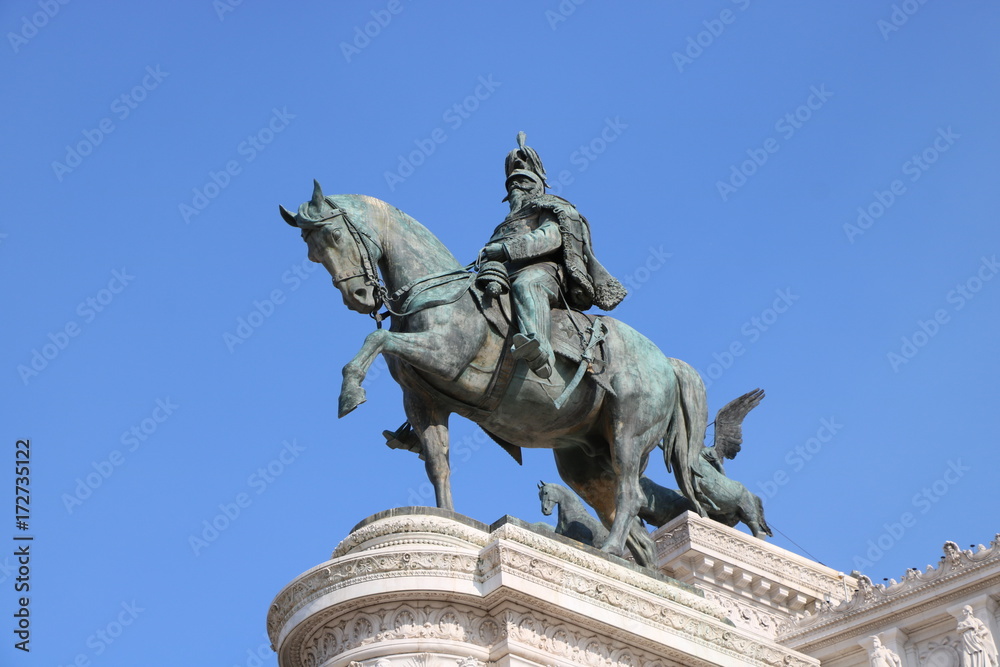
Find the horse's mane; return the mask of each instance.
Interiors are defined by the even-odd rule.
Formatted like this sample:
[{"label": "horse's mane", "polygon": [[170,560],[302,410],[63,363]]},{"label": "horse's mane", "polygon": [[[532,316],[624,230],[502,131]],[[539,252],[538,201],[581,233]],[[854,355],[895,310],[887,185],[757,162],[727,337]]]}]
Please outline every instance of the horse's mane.
[{"label": "horse's mane", "polygon": [[395,227],[408,229],[437,247],[431,249],[443,262],[461,266],[456,257],[438,237],[417,220],[398,208],[380,199],[366,195],[354,194],[329,196],[336,205],[345,211],[353,223],[382,235],[383,244],[391,243],[387,228]]}]

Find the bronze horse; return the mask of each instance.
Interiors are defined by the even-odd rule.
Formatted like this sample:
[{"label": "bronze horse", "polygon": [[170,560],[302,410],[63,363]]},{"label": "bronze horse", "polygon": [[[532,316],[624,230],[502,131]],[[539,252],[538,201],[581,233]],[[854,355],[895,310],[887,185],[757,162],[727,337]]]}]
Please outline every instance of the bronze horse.
[{"label": "bronze horse", "polygon": [[[593,508],[611,532],[602,549],[621,555],[627,545],[640,564],[651,565],[654,555],[652,541],[636,517],[646,499],[639,481],[650,454],[662,440],[668,469],[673,466],[680,488],[701,514],[705,514],[695,497],[693,465],[703,445],[707,419],[704,386],[696,371],[682,361],[667,358],[649,339],[622,322],[606,317],[607,387],[588,381],[579,384],[559,409],[553,403],[573,377],[578,365],[558,356],[552,376],[543,381],[518,362],[502,396],[488,409],[480,409],[491,388],[495,372],[510,341],[489,325],[470,288],[474,277],[434,235],[412,217],[378,199],[360,195],[324,196],[317,182],[312,197],[293,214],[281,207],[281,215],[288,224],[301,228],[310,259],[325,266],[348,308],[374,317],[384,304],[392,311],[391,328],[371,332],[354,358],[344,367],[338,414],[343,417],[366,400],[361,383],[378,354],[384,354],[392,374],[402,388],[405,414],[421,443],[438,507],[453,509],[450,479],[448,420],[452,412],[471,418],[511,452],[519,447],[552,449],[560,477]],[[556,311],[553,318],[566,317],[566,311]]]}]

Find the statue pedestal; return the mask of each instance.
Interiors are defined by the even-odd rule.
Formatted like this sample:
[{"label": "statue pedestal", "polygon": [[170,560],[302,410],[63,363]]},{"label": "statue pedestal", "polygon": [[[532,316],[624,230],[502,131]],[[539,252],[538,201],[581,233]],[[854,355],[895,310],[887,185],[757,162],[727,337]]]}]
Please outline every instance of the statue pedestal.
[{"label": "statue pedestal", "polygon": [[430,508],[403,508],[377,514],[359,524],[326,561],[297,577],[276,596],[268,615],[268,632],[282,666],[451,667],[573,665],[651,667],[717,665],[819,665],[818,661],[732,623],[722,605],[692,587],[507,517],[489,526],[453,513]]}]

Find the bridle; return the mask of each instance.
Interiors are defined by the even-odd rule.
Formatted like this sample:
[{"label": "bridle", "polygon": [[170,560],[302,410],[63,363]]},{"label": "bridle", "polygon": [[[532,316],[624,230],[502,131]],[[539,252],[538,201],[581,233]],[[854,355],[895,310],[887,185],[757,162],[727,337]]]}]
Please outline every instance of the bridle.
[{"label": "bridle", "polygon": [[[368,315],[375,320],[377,328],[382,329],[382,322],[387,315],[405,317],[425,308],[454,302],[460,298],[472,283],[475,277],[475,273],[469,273],[467,268],[452,270],[426,276],[413,281],[390,294],[378,271],[378,263],[383,254],[382,249],[368,231],[353,222],[347,212],[337,206],[328,196],[323,199],[332,210],[325,218],[310,221],[310,228],[302,229],[303,239],[316,228],[330,225],[335,218],[342,217],[345,226],[354,242],[361,263],[350,267],[333,275],[332,280],[335,287],[340,283],[356,277],[364,277],[365,285],[372,287],[375,307]],[[423,292],[455,279],[458,274],[469,275],[467,288],[456,292],[452,298],[430,301],[419,306],[398,312],[392,308],[391,304],[401,302],[405,297]],[[384,304],[386,311],[381,313],[379,311]]]},{"label": "bridle", "polygon": [[[335,218],[342,217],[344,224],[354,243],[360,260],[360,265],[354,265],[332,276],[332,281],[335,287],[340,283],[356,277],[364,277],[364,283],[372,288],[376,306],[370,314],[380,329],[382,317],[377,311],[388,301],[388,290],[381,278],[377,267],[383,251],[368,231],[357,226],[350,218],[344,210],[339,208],[328,196],[324,200],[332,210],[328,215],[320,219],[309,221],[318,228],[330,225]],[[303,229],[303,239],[315,229],[314,228]]]}]

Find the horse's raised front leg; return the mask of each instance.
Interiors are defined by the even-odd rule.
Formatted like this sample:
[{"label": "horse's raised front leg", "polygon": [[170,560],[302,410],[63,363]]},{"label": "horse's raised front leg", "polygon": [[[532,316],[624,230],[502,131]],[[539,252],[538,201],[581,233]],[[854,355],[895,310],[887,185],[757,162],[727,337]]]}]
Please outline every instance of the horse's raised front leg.
[{"label": "horse's raised front leg", "polygon": [[425,466],[428,478],[434,487],[437,507],[450,510],[454,510],[450,484],[449,440],[448,421],[449,413],[442,408],[437,407],[420,395],[404,390],[404,409],[408,420],[421,443],[425,457]]},{"label": "horse's raised front leg", "polygon": [[442,336],[431,332],[401,333],[380,329],[368,335],[358,353],[343,369],[343,382],[339,402],[339,417],[345,416],[366,400],[366,394],[361,384],[375,359],[380,354],[390,354],[415,367],[445,377],[455,377],[465,367],[463,360],[441,353],[445,342]]}]

